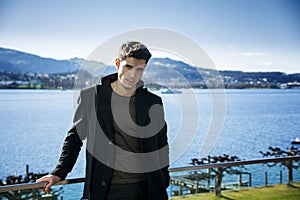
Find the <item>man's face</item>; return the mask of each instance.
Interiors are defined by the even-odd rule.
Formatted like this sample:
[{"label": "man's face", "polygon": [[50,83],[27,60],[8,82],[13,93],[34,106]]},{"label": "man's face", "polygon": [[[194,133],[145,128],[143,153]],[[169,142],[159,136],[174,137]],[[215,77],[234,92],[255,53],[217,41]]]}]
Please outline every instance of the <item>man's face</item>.
[{"label": "man's face", "polygon": [[143,59],[137,59],[132,57],[128,57],[124,60],[122,60],[116,59],[116,64],[118,71],[118,79],[121,84],[125,89],[129,89],[129,90],[134,88],[135,90],[136,85],[140,80],[143,74],[144,70],[146,66],[146,61]]}]

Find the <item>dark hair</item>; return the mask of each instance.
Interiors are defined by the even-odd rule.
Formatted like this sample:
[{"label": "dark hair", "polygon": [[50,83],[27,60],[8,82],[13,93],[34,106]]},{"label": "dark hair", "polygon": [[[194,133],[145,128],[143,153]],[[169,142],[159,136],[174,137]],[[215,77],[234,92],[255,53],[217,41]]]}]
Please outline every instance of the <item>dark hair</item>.
[{"label": "dark hair", "polygon": [[147,64],[152,55],[151,54],[145,45],[139,42],[135,41],[130,41],[121,45],[120,49],[119,50],[119,57],[121,60],[125,60],[128,57],[132,57],[138,59],[145,59]]}]

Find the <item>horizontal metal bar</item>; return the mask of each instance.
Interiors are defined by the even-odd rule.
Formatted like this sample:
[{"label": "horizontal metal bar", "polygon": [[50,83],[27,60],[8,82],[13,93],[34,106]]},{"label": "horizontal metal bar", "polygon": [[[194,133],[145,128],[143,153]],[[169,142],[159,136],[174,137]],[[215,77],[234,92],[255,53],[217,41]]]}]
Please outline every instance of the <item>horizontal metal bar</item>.
[{"label": "horizontal metal bar", "polygon": [[[42,188],[46,186],[47,184],[47,182],[37,182],[33,183],[28,183],[16,184],[12,185],[0,186],[0,193],[8,192],[9,191],[24,190],[31,189]],[[72,179],[67,179],[56,183],[55,185],[62,185],[71,184],[80,183],[84,182],[85,179],[83,178],[76,178]]]},{"label": "horizontal metal bar", "polygon": [[85,178],[75,178],[73,179],[66,179],[55,184],[56,185],[61,185],[72,184],[81,183],[85,181]]},{"label": "horizontal metal bar", "polygon": [[215,163],[206,164],[194,166],[179,167],[175,168],[170,168],[169,171],[172,172],[191,171],[204,169],[215,168],[225,167],[236,166],[244,165],[259,164],[267,163],[272,162],[282,162],[294,160],[300,160],[300,156],[292,156],[288,157],[284,157],[261,159],[252,160],[238,161],[233,162]]},{"label": "horizontal metal bar", "polygon": [[24,183],[12,185],[0,186],[0,193],[9,192],[7,191],[23,190],[39,188],[42,188],[46,186],[47,182],[41,182],[37,183]]},{"label": "horizontal metal bar", "polygon": [[[262,159],[250,160],[242,161],[230,162],[222,163],[202,164],[204,165],[191,166],[172,168],[169,169],[170,172],[193,171],[198,170],[212,168],[216,168],[234,166],[247,165],[256,164],[260,164],[274,162],[282,162],[295,160],[296,161],[300,160],[300,156],[292,156],[290,157],[272,158]],[[23,190],[39,188],[42,188],[46,186],[47,182],[42,182],[38,183],[25,183],[12,185],[0,186],[0,193],[9,192],[7,191]],[[62,185],[80,183],[84,182],[86,180],[83,178],[77,178],[73,179],[67,179],[59,182],[54,185]]]}]

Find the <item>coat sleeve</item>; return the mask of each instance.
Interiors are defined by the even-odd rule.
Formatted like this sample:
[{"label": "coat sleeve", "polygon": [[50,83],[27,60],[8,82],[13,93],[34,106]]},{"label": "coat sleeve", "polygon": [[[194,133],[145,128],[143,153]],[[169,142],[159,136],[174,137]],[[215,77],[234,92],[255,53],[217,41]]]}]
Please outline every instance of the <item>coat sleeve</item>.
[{"label": "coat sleeve", "polygon": [[[165,120],[164,114],[164,110],[163,110],[161,111],[162,115],[161,117],[164,122],[164,125],[162,129],[159,133],[158,142],[159,146],[159,150],[160,149],[167,146],[166,151],[162,151],[162,155],[160,155],[161,163],[165,163],[166,159],[168,164],[169,162],[169,147],[167,135],[167,124]],[[166,187],[168,186],[170,181],[170,177],[168,169],[169,167],[169,163],[168,165],[163,167],[162,170],[163,173],[166,181],[167,186]],[[164,109],[163,104],[161,99],[160,100],[160,104],[163,106],[160,108]]]},{"label": "coat sleeve", "polygon": [[82,146],[83,144],[82,140],[84,139],[87,132],[87,119],[85,115],[85,108],[83,100],[83,91],[81,91],[80,95],[77,102],[77,106],[73,119],[73,124],[66,137],[63,143],[63,145],[60,157],[58,163],[56,167],[51,173],[52,174],[60,177],[62,180],[66,178],[67,174],[71,171],[75,164]]}]

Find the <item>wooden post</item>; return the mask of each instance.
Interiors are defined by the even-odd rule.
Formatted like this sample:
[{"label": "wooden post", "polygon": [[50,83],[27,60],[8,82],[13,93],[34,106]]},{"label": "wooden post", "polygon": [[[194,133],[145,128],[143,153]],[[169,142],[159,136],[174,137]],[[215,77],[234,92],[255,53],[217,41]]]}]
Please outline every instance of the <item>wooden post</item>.
[{"label": "wooden post", "polygon": [[197,195],[198,191],[199,183],[199,179],[197,177],[196,179],[196,190],[195,192]]},{"label": "wooden post", "polygon": [[252,187],[252,175],[253,174],[249,173],[249,187]]},{"label": "wooden post", "polygon": [[210,188],[210,183],[211,173],[211,169],[209,167],[208,172],[208,178],[207,182],[208,186],[206,187]]},{"label": "wooden post", "polygon": [[239,187],[241,187],[242,183],[242,173],[240,173],[239,176]]},{"label": "wooden post", "polygon": [[288,181],[287,185],[290,187],[294,186],[293,185],[293,161],[288,161]]},{"label": "wooden post", "polygon": [[29,166],[30,165],[26,164],[26,174],[25,178],[26,182],[29,181]]},{"label": "wooden post", "polygon": [[268,175],[266,171],[265,174],[265,186],[268,186]]},{"label": "wooden post", "polygon": [[282,170],[280,170],[280,184],[282,184]]},{"label": "wooden post", "polygon": [[182,181],[179,181],[179,189],[178,196],[181,196],[182,194]]},{"label": "wooden post", "polygon": [[29,171],[29,166],[30,165],[26,164],[26,177],[28,177]]},{"label": "wooden post", "polygon": [[215,183],[215,194],[217,197],[221,197],[221,187],[223,172],[223,168],[217,168],[217,173]]}]

